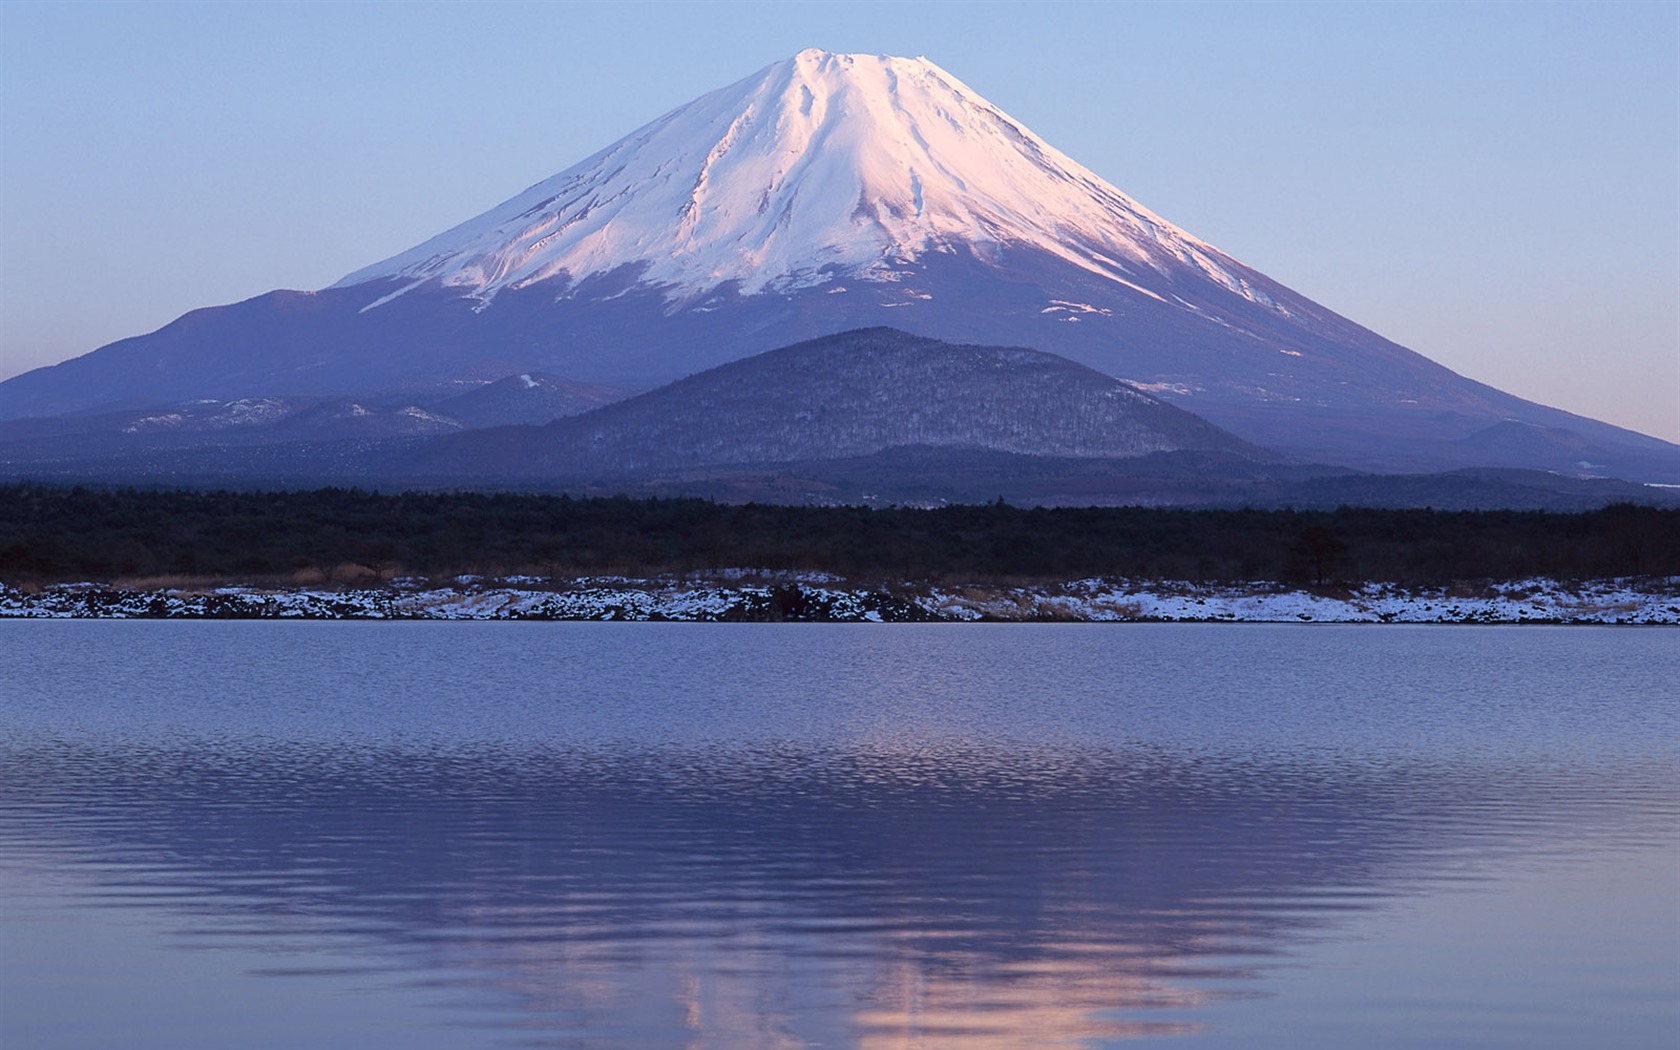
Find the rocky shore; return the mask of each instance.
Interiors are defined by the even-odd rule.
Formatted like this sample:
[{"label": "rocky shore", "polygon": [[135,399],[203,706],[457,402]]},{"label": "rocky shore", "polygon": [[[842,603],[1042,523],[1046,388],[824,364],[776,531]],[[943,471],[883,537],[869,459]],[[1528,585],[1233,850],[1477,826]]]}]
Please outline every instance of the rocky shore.
[{"label": "rocky shore", "polygon": [[1571,624],[1680,625],[1680,577],[1562,581],[1543,579],[1455,584],[1449,587],[1404,587],[1388,584],[1304,588],[1269,582],[1226,584],[1096,579],[1014,586],[897,583],[865,586],[820,574],[762,573],[738,570],[688,577],[483,578],[467,576],[441,581],[402,577],[373,587],[125,586],[89,582],[30,587],[0,585],[0,618],[163,618],[678,621],[799,622],[1196,622]]}]

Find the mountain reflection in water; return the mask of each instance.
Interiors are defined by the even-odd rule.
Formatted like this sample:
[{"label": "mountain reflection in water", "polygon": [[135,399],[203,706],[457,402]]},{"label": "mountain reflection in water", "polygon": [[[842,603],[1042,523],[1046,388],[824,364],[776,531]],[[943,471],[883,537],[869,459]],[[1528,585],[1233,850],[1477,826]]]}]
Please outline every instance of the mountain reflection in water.
[{"label": "mountain reflection in water", "polygon": [[[417,989],[429,1010],[408,1023],[453,1032],[460,1046],[694,1047],[1076,1047],[1205,1029],[1211,1005],[1270,994],[1268,975],[1396,902],[1491,885],[1515,866],[1674,848],[1674,716],[1535,678],[1446,699],[1410,680],[1463,673],[1463,632],[1217,630],[844,633],[818,629],[604,633],[563,627],[448,634],[486,642],[469,670],[425,663],[439,633],[400,624],[299,633],[314,654],[357,655],[334,671],[294,658],[272,625],[137,626],[125,657],[52,677],[48,658],[0,654],[13,683],[0,742],[0,919],[36,905],[159,918],[175,952],[202,949],[259,958],[260,981],[326,979],[340,996]],[[1559,652],[1579,665],[1581,635],[1476,632],[1509,666]],[[627,651],[558,643],[608,638],[644,648],[673,686],[657,695],[607,670]],[[479,677],[483,691],[421,688],[427,673]],[[750,671],[680,675],[677,666],[735,659]],[[1212,653],[1208,669],[1177,685],[1163,672]],[[840,659],[864,643],[903,661]],[[84,1008],[72,987],[38,1015]],[[126,676],[122,660],[156,667],[157,681]],[[215,1045],[173,1030],[152,1045]],[[815,665],[828,684],[787,687]],[[1640,655],[1669,651],[1626,633]],[[1430,661],[1398,662],[1422,642]],[[1382,681],[1361,660],[1393,669]]]},{"label": "mountain reflection in water", "polygon": [[[1567,771],[1403,765],[1343,770],[1289,762],[1218,763],[1152,750],[945,748],[829,754],[798,749],[341,751],[255,745],[234,751],[56,745],[11,753],[5,841],[88,869],[105,906],[167,909],[187,937],[252,943],[350,939],[379,965],[517,1003],[504,1022],[524,1032],[593,1030],[598,1041],[721,1047],[843,1041],[866,1047],[1067,1045],[1189,1026],[1149,1019],[1152,1007],[1193,1007],[1243,992],[1250,968],[1334,927],[1338,916],[1440,879],[1471,879],[1489,851],[1541,849],[1582,836],[1642,836],[1638,826],[1605,825],[1607,807]],[[1616,771],[1617,792],[1663,797],[1670,771],[1651,762]]]}]

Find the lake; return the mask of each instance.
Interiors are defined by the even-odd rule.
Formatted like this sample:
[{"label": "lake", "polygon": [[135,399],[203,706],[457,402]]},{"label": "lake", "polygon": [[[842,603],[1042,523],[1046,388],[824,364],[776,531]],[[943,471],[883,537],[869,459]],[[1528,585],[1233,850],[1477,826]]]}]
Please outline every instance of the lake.
[{"label": "lake", "polygon": [[1227,625],[874,625],[31,621],[0,624],[0,1045],[11,1047],[931,1047],[1662,1047],[1680,1037],[1680,634],[1670,629]]}]

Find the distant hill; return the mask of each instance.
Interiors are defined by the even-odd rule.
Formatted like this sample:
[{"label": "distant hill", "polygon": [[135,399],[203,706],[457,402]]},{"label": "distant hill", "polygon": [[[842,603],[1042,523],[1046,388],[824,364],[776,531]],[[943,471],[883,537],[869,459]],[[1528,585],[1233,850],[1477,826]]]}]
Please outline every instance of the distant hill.
[{"label": "distant hill", "polygon": [[547,373],[523,373],[505,377],[464,393],[424,404],[429,411],[454,420],[469,428],[478,428],[526,424],[537,425],[584,412],[619,399],[625,395],[620,389],[603,384],[573,382]]},{"label": "distant hill", "polygon": [[434,443],[397,468],[396,473],[422,478],[574,478],[730,465],[843,459],[903,446],[975,449],[1029,456],[1121,458],[1173,451],[1220,453],[1261,462],[1280,458],[1127,384],[1057,356],[1027,349],[955,345],[879,327],[813,340],[730,363],[626,400],[537,428],[511,428],[465,433]]},{"label": "distant hill", "polygon": [[[415,400],[293,399],[200,400],[156,410],[0,422],[0,479],[247,488],[312,488],[326,483],[392,489],[465,488],[654,496],[700,496],[725,502],[896,505],[990,502],[1000,497],[1018,505],[1333,507],[1340,506],[1587,510],[1618,502],[1676,505],[1680,489],[1514,468],[1378,474],[1282,459],[1129,385],[1054,355],[1014,348],[957,345],[871,328],[781,348],[575,415],[552,417],[618,391],[523,373],[492,381],[465,379],[414,392]],[[1511,422],[1477,438],[1519,449],[1532,443],[1590,457],[1592,448]],[[473,420],[549,419],[548,424],[471,428]]]},{"label": "distant hill", "polygon": [[1191,507],[1332,509],[1345,507],[1582,512],[1621,503],[1680,508],[1680,491],[1608,479],[1580,479],[1516,468],[1466,470],[1428,474],[1369,474],[1330,466],[1260,462],[1222,454],[1171,452],[1119,459],[1030,456],[982,450],[905,446],[855,458],[746,466],[705,467],[653,473],[637,473],[568,482],[560,488],[584,496],[701,497],[729,503],[778,503],[816,505],[926,506],[988,503],[1000,498],[1014,506]]}]

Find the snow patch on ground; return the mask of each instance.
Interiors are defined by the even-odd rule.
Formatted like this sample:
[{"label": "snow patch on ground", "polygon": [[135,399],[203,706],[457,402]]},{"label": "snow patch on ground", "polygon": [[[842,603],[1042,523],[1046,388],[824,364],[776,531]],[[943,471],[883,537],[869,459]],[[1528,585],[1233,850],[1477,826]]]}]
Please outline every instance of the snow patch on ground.
[{"label": "snow patch on ground", "polygon": [[1430,588],[1409,588],[1373,582],[1351,590],[1301,589],[1266,583],[1231,585],[1083,580],[1056,586],[983,591],[968,589],[937,591],[931,607],[949,619],[1211,622],[1423,623],[1539,623],[1680,624],[1680,579],[1606,580],[1563,582],[1539,579]]},{"label": "snow patch on ground", "polygon": [[1182,383],[1160,382],[1146,382],[1128,379],[1123,381],[1140,390],[1153,394],[1160,394],[1165,393],[1186,396],[1191,394],[1200,388],[1190,386]]},{"label": "snow patch on ground", "polygon": [[1450,587],[1412,588],[1374,582],[1351,589],[1301,589],[1268,582],[1229,584],[1091,579],[1021,587],[897,584],[861,588],[827,574],[729,569],[697,577],[589,577],[554,579],[523,576],[492,580],[466,576],[440,583],[407,576],[378,587],[336,589],[227,586],[202,589],[133,590],[89,581],[29,589],[0,585],[0,617],[513,620],[769,621],[878,622],[955,621],[1613,624],[1680,625],[1680,577],[1560,582],[1548,579],[1454,584]]}]

